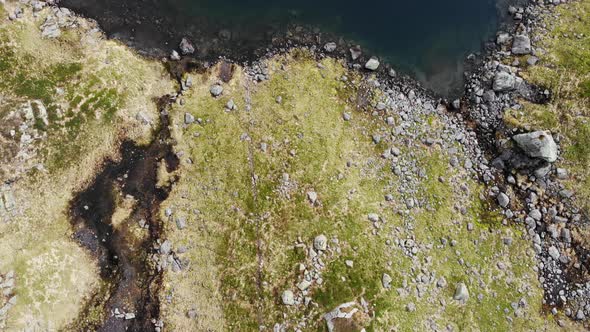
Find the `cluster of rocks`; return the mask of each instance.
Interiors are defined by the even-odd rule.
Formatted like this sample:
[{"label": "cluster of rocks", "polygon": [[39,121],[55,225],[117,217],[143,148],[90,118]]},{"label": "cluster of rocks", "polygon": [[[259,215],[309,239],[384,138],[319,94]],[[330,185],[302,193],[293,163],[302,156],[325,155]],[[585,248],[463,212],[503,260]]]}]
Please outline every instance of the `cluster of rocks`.
[{"label": "cluster of rocks", "polygon": [[6,322],[8,315],[8,313],[11,309],[17,302],[17,295],[14,294],[15,282],[15,276],[14,271],[10,271],[5,274],[0,274],[0,330],[6,329]]},{"label": "cluster of rocks", "polygon": [[[286,306],[301,307],[312,308],[307,310],[305,315],[299,318],[296,323],[290,324],[286,322],[280,323],[275,323],[274,330],[282,330],[287,326],[296,326],[297,330],[304,329],[307,325],[309,320],[313,318],[316,314],[317,303],[313,302],[311,294],[314,288],[321,287],[324,283],[322,276],[322,272],[328,262],[338,259],[341,252],[340,242],[336,237],[329,240],[326,235],[320,234],[313,239],[312,243],[308,245],[299,237],[294,245],[294,250],[305,252],[306,258],[304,262],[299,263],[298,268],[298,281],[293,288],[283,290],[280,296],[281,303]],[[354,264],[352,260],[348,260],[344,263],[349,268],[353,268]],[[364,306],[368,308],[368,304],[363,299]],[[311,195],[310,201],[313,201],[313,195]]]},{"label": "cluster of rocks", "polygon": [[[527,7],[509,7],[509,13],[516,21],[515,26],[507,26],[506,30],[512,32],[499,32],[495,41],[477,72],[470,74],[466,89],[469,114],[478,125],[478,133],[483,144],[496,153],[496,157],[491,163],[498,181],[490,185],[489,195],[496,199],[507,220],[512,220],[525,226],[538,258],[539,278],[545,290],[544,303],[551,308],[552,314],[557,314],[562,307],[565,315],[576,320],[585,320],[590,314],[590,280],[571,277],[588,274],[588,267],[583,264],[586,259],[581,244],[577,244],[573,235],[575,227],[589,222],[571,200],[573,193],[561,182],[569,178],[567,170],[556,167],[553,163],[559,160],[559,136],[546,131],[517,132],[505,126],[502,116],[507,109],[518,110],[522,108],[517,98],[521,98],[534,102],[544,102],[550,98],[552,92],[528,84],[519,74],[523,66],[538,66],[539,56],[546,51],[534,45],[544,30],[544,24],[538,19],[543,15],[549,15],[554,7],[567,1],[532,1]],[[522,56],[526,58],[526,63],[521,63]],[[570,279],[578,279],[574,284]]]},{"label": "cluster of rocks", "polygon": [[119,319],[129,320],[134,319],[135,319],[136,316],[135,313],[131,312],[125,312],[124,310],[117,308],[113,308],[115,309],[111,311],[111,315]]},{"label": "cluster of rocks", "polygon": [[44,23],[40,26],[41,31],[41,35],[46,38],[55,38],[60,37],[63,29],[69,29],[74,28],[78,25],[76,16],[71,13],[67,8],[56,7],[52,7],[51,10],[46,18]]},{"label": "cluster of rocks", "polygon": [[47,137],[46,131],[41,130],[48,125],[48,114],[45,106],[40,100],[32,100],[24,103],[6,113],[2,118],[2,123],[0,126],[0,139],[3,143],[3,149],[7,155],[6,158],[7,162],[0,165],[0,173],[8,178],[15,179],[32,168],[42,170],[44,165],[33,163],[38,151],[38,142],[44,141]]}]

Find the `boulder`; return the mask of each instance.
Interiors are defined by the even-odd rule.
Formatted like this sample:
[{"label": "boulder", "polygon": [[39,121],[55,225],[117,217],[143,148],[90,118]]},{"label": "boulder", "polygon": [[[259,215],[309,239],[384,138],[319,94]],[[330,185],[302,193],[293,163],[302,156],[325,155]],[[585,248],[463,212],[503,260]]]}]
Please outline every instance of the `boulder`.
[{"label": "boulder", "polygon": [[558,154],[557,145],[553,139],[552,135],[546,131],[537,131],[534,132],[516,135],[512,138],[522,150],[530,157],[543,159],[548,162],[556,162]]},{"label": "boulder", "polygon": [[338,45],[334,42],[329,42],[324,45],[324,50],[329,53],[334,52],[336,50],[337,46]]},{"label": "boulder", "polygon": [[351,58],[353,61],[358,59],[362,54],[362,50],[361,50],[360,46],[356,45],[358,46],[354,46],[349,49],[351,57]]},{"label": "boulder", "polygon": [[525,35],[516,35],[513,40],[512,47],[512,53],[516,55],[523,55],[530,54],[532,49],[531,48],[531,42],[529,37]]},{"label": "boulder", "polygon": [[377,57],[372,57],[366,62],[365,67],[367,69],[373,71],[377,70],[380,64],[380,63]]},{"label": "boulder", "polygon": [[185,37],[184,39],[183,37],[179,45],[179,48],[183,55],[187,55],[192,54],[195,52],[195,49],[193,45],[190,41],[190,40]]},{"label": "boulder", "polygon": [[493,90],[499,92],[504,92],[514,90],[516,87],[516,78],[510,73],[503,71],[501,71],[496,73],[494,78],[493,85]]}]

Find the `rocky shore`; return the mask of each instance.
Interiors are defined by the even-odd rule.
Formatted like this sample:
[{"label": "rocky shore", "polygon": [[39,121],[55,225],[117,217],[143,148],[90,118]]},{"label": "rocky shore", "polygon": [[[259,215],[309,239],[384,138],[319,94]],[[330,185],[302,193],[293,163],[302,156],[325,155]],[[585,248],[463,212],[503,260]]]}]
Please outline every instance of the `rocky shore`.
[{"label": "rocky shore", "polygon": [[[171,143],[181,166],[172,174],[158,169],[158,185],[172,188],[155,211],[164,222],[163,231],[151,242],[153,265],[164,281],[160,293],[161,319],[137,323],[155,330],[219,329],[306,330],[325,325],[331,331],[391,328],[402,330],[412,327],[435,330],[476,329],[583,329],[590,314],[589,249],[586,242],[588,218],[576,203],[574,194],[563,182],[571,176],[567,169],[556,166],[565,158],[559,135],[542,128],[514,129],[506,124],[505,112],[520,108],[522,103],[547,104],[554,94],[548,87],[537,86],[520,75],[525,67],[537,66],[544,51],[537,43],[544,28],[542,18],[549,17],[563,1],[539,1],[507,9],[517,24],[505,27],[481,57],[470,57],[474,70],[466,74],[465,96],[453,101],[442,100],[356,45],[299,30],[281,45],[248,64],[237,65],[224,60],[203,62],[194,58],[201,45],[184,37],[162,62],[178,83],[169,109],[164,111],[170,119],[170,137],[162,140]],[[68,10],[38,1],[5,5],[12,25],[42,14],[38,32],[45,40],[58,40],[85,23]],[[7,117],[21,123],[15,156],[29,155],[33,162],[39,159],[34,141],[51,141],[54,134],[34,128],[39,121],[49,126],[48,106],[30,97],[25,106]],[[32,168],[43,169],[43,163],[27,163],[6,164],[1,209],[8,225],[25,215],[17,188]],[[23,326],[19,318],[7,323],[2,319],[17,304],[19,270],[2,277],[12,283],[0,308],[0,326]],[[122,218],[131,237],[125,244],[132,247],[152,225],[132,213]],[[123,122],[150,129],[158,113],[136,109]],[[138,319],[133,312],[104,310],[93,322]],[[126,199],[112,201],[115,211],[123,209]],[[27,316],[28,305],[16,309]],[[178,175],[176,183],[165,180]],[[11,266],[0,263],[0,271]]]}]

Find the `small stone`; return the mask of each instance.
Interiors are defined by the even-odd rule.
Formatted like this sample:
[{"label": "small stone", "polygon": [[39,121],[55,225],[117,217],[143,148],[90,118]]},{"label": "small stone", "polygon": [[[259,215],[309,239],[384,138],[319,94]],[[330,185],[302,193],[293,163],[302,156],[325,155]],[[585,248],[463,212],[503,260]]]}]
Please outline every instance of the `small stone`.
[{"label": "small stone", "polygon": [[548,250],[548,253],[556,262],[560,257],[561,256],[559,250],[554,246],[550,246]]},{"label": "small stone", "polygon": [[510,201],[509,197],[504,193],[502,192],[498,194],[497,199],[498,203],[501,207],[505,208],[509,205]]},{"label": "small stone", "polygon": [[282,302],[284,305],[288,305],[290,306],[295,304],[295,301],[293,292],[289,290],[286,290],[282,293],[281,298]]},{"label": "small stone", "polygon": [[177,217],[176,220],[176,224],[179,230],[184,230],[182,229],[186,228],[186,218],[182,217]]},{"label": "small stone", "polygon": [[329,42],[324,45],[324,50],[329,53],[334,52],[336,50],[337,46],[338,45],[334,42]]},{"label": "small stone", "polygon": [[311,191],[307,193],[307,197],[309,201],[311,204],[315,204],[317,200],[318,197],[316,192],[312,191]]},{"label": "small stone", "polygon": [[304,291],[310,287],[311,286],[311,282],[306,280],[302,280],[297,286],[299,290]]},{"label": "small stone", "polygon": [[411,302],[406,305],[406,309],[408,312],[412,312],[416,311],[416,307],[414,303]]},{"label": "small stone", "polygon": [[213,84],[215,85],[211,86],[210,91],[211,95],[215,97],[220,96],[223,92],[223,88],[222,86],[218,84]]},{"label": "small stone", "polygon": [[135,318],[135,314],[133,313],[125,313],[125,317],[124,315],[125,320],[130,320]]},{"label": "small stone", "polygon": [[391,285],[392,279],[390,275],[386,273],[385,272],[382,276],[382,283],[383,287],[387,289],[391,288]]},{"label": "small stone", "polygon": [[170,59],[174,61],[177,61],[181,59],[180,55],[179,54],[176,50],[173,50],[170,55]]},{"label": "small stone", "polygon": [[458,301],[461,301],[466,302],[469,298],[469,293],[467,287],[464,283],[460,282],[462,283],[458,283],[456,288],[455,293],[453,298]]},{"label": "small stone", "polygon": [[194,123],[195,119],[193,115],[189,113],[185,113],[184,118],[184,119],[185,124],[190,124]]},{"label": "small stone", "polygon": [[352,268],[354,264],[355,263],[351,260],[346,260],[345,263],[347,267]]},{"label": "small stone", "polygon": [[321,234],[321,235],[316,236],[313,242],[314,248],[319,251],[325,251],[327,248],[327,238],[325,235]]},{"label": "small stone", "polygon": [[375,213],[369,213],[367,217],[368,217],[369,221],[374,222],[378,222],[379,220],[379,215]]},{"label": "small stone", "polygon": [[342,116],[344,120],[345,121],[349,121],[351,120],[351,116],[350,113],[348,113],[344,112]]}]

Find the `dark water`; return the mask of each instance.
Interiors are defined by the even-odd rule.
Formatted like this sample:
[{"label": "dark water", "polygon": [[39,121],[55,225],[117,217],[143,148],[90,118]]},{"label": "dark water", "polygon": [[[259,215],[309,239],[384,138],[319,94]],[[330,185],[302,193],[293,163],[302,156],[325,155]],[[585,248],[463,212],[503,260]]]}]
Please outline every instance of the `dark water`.
[{"label": "dark water", "polygon": [[177,45],[179,38],[185,35],[190,36],[198,47],[198,56],[211,58],[220,55],[238,59],[248,59],[277,39],[284,38],[287,27],[294,24],[317,27],[322,31],[320,43],[326,42],[339,36],[359,44],[365,49],[392,64],[395,68],[411,73],[428,86],[442,92],[461,81],[461,64],[466,55],[480,50],[483,41],[493,35],[497,25],[498,6],[495,0],[383,0],[361,1],[333,0],[302,0],[296,1],[276,0],[62,0],[61,4],[98,20],[106,31],[113,36],[132,42],[145,50],[168,50]]}]

